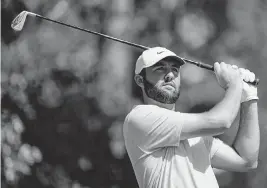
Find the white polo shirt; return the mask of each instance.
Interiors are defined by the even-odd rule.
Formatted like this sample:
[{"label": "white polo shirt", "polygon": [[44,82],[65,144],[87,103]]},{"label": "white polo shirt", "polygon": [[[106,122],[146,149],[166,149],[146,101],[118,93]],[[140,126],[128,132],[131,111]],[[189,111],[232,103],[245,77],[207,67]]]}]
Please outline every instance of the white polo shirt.
[{"label": "white polo shirt", "polygon": [[180,140],[180,134],[183,127],[183,117],[182,113],[171,111],[170,110],[153,105],[138,105],[127,115],[123,127],[123,132],[126,148],[129,156],[140,188],[217,188],[219,187],[211,165],[210,160],[223,142],[212,137],[198,137],[185,140]]}]

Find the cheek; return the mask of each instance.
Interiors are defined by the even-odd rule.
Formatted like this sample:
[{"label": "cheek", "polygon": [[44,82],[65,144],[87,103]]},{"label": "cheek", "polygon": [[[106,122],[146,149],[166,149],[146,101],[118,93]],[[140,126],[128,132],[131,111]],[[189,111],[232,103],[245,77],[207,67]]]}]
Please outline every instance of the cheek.
[{"label": "cheek", "polygon": [[178,76],[178,77],[174,79],[174,84],[175,82],[176,86],[180,86],[180,76]]},{"label": "cheek", "polygon": [[162,87],[165,82],[163,81],[165,80],[157,80],[149,81],[148,79],[149,82],[158,88]]},{"label": "cheek", "polygon": [[161,85],[164,83],[164,76],[155,74],[151,74],[150,76],[149,73],[146,77],[146,80],[150,82],[151,84],[160,86]]}]

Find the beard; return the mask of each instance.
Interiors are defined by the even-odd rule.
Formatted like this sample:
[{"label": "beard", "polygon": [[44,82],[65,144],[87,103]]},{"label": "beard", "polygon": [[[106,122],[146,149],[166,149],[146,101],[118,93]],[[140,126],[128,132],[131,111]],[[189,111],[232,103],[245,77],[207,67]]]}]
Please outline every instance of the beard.
[{"label": "beard", "polygon": [[147,96],[152,99],[161,103],[170,104],[174,104],[178,99],[180,95],[180,87],[176,89],[173,93],[169,93],[160,88],[157,84],[155,85],[154,85],[145,79],[143,79],[144,81],[144,89]]}]

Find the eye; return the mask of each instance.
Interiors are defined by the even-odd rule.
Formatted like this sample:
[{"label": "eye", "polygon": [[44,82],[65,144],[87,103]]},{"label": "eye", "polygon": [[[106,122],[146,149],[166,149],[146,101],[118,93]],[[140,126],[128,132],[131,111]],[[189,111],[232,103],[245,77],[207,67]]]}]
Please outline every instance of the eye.
[{"label": "eye", "polygon": [[173,72],[178,73],[179,72],[179,68],[177,67],[173,67],[172,70]]},{"label": "eye", "polygon": [[157,67],[153,70],[156,71],[161,72],[165,70],[165,68],[163,67]]}]

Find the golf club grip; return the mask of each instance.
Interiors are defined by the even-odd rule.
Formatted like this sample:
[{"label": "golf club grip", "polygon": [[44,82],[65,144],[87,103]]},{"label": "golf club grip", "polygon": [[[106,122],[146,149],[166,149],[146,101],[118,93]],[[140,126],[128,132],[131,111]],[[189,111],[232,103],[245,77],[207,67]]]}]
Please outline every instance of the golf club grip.
[{"label": "golf club grip", "polygon": [[[214,71],[214,67],[211,65],[198,62],[192,61],[193,60],[184,59],[184,61],[187,61],[185,62],[190,63],[202,68],[204,68],[208,70]],[[259,84],[260,79],[258,78],[254,78],[256,79],[252,82],[248,82],[244,81],[249,84],[255,85],[255,86]]]}]

